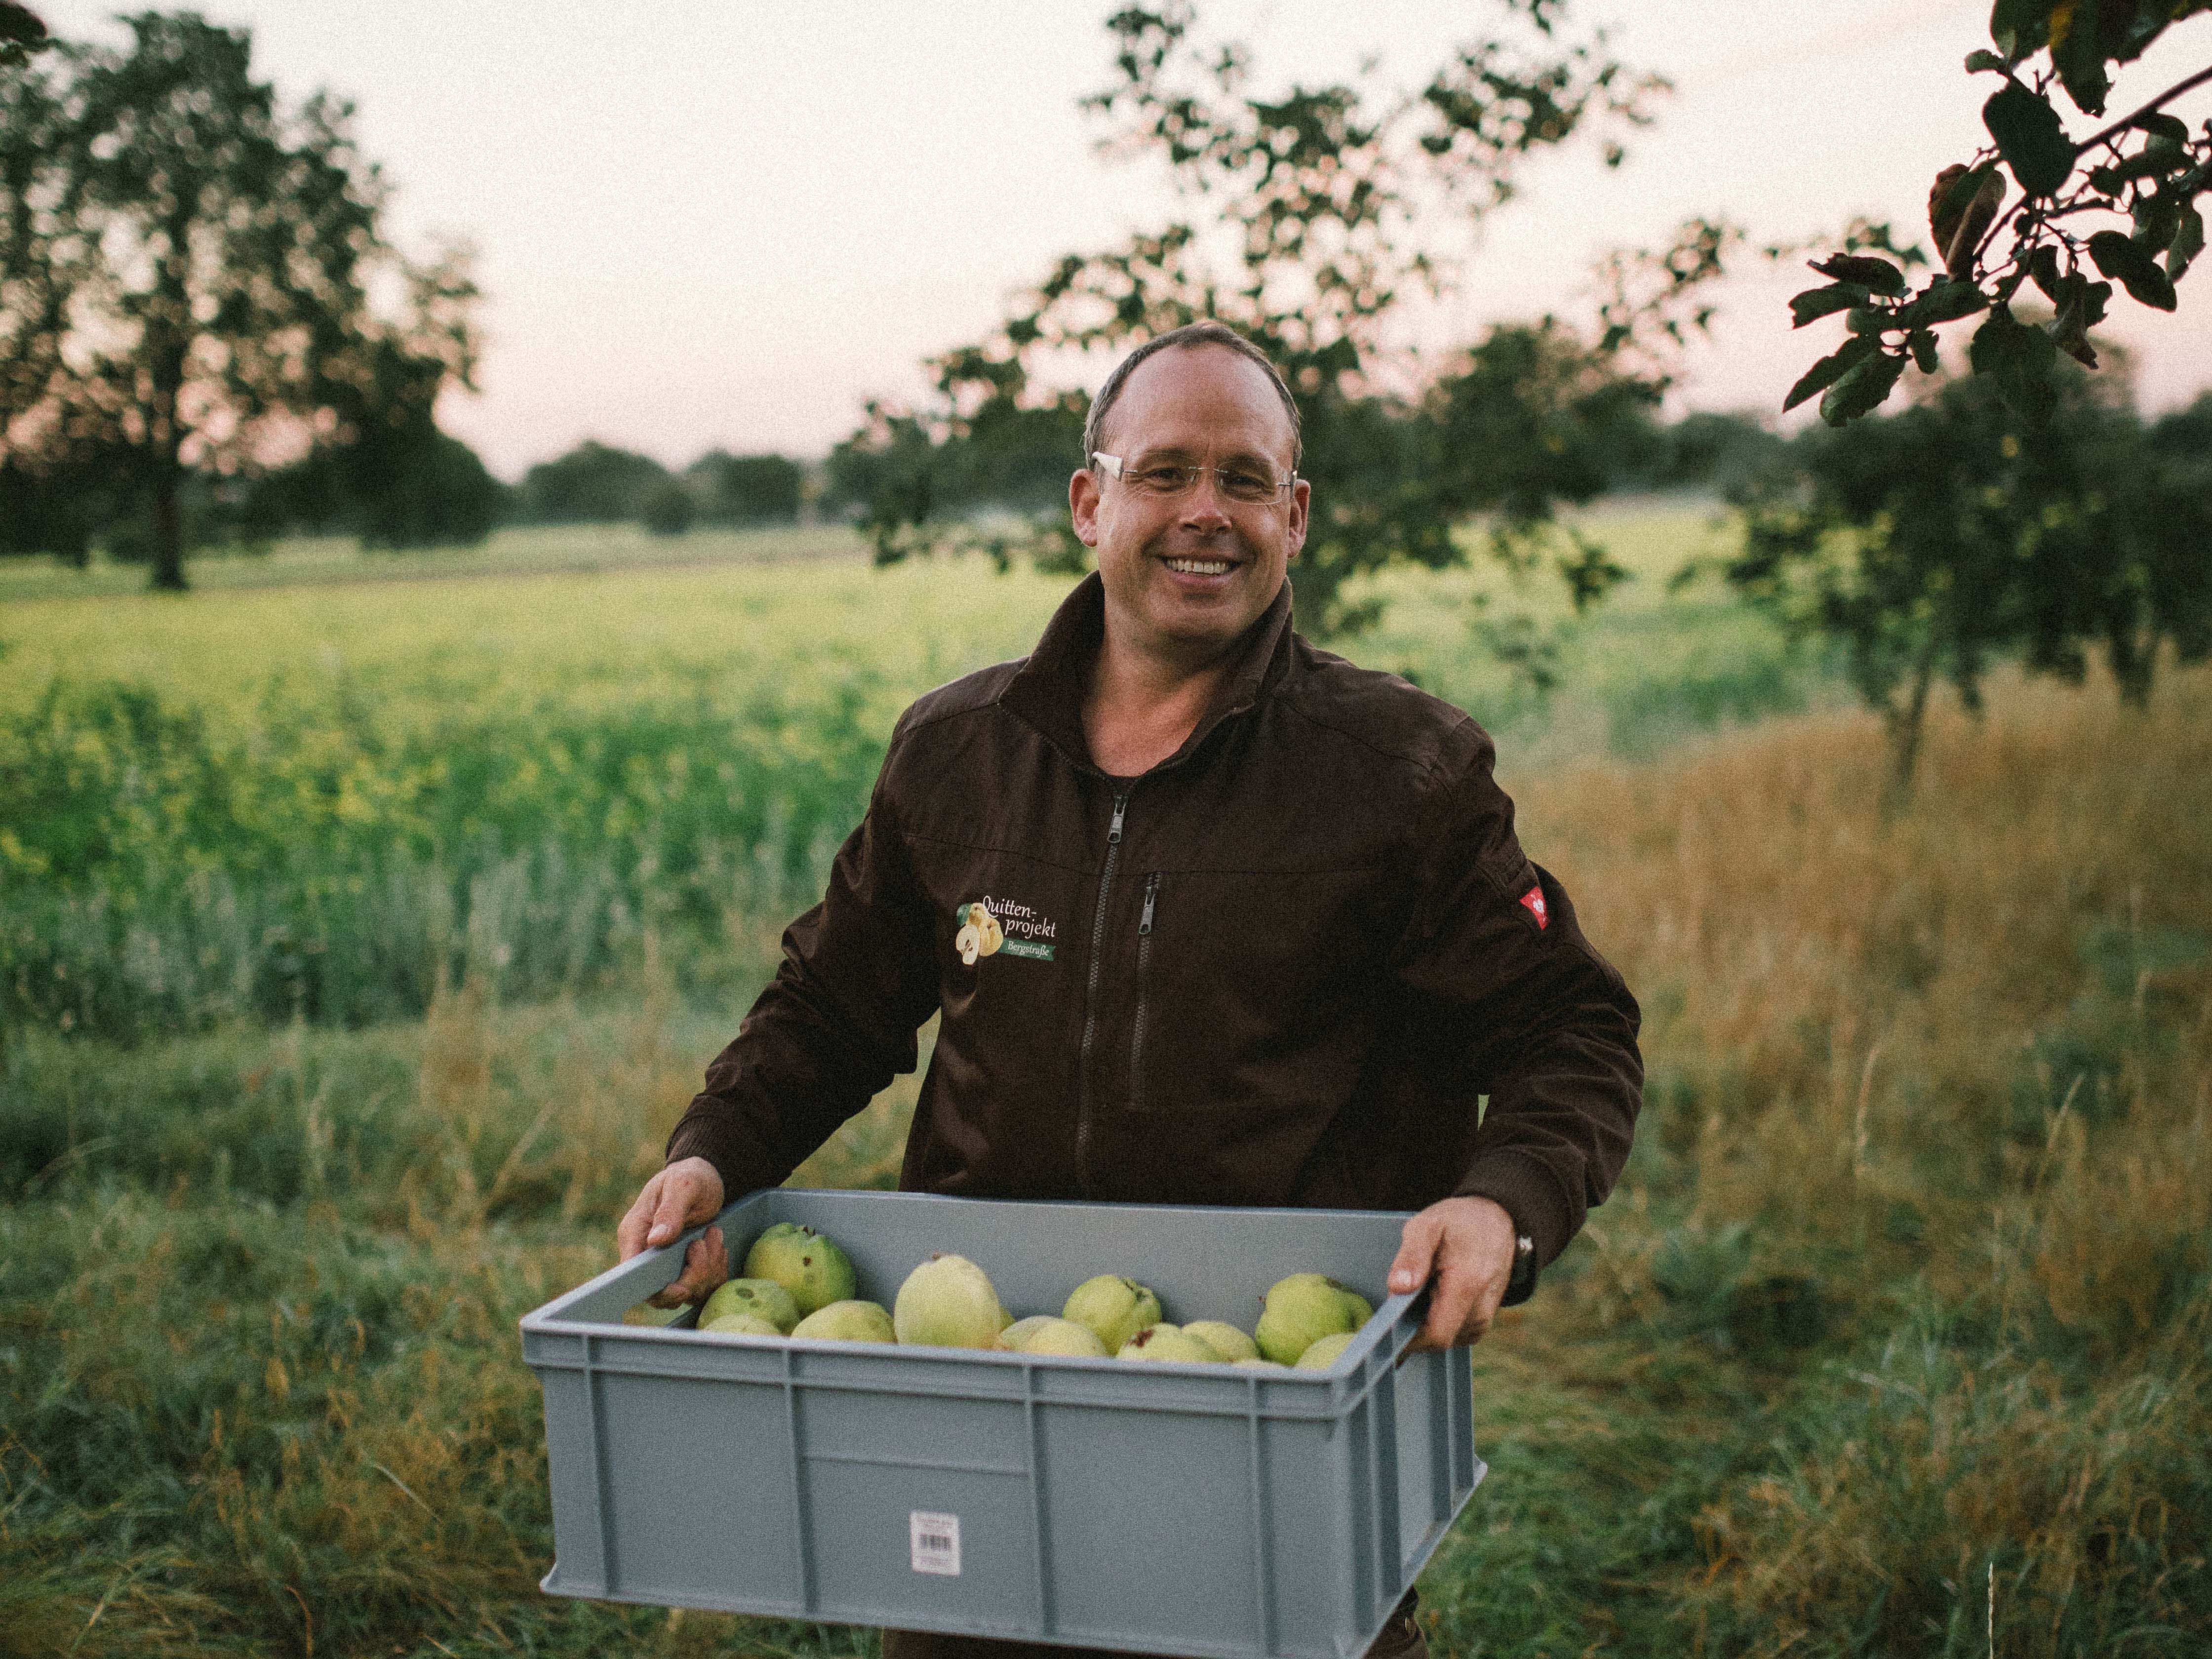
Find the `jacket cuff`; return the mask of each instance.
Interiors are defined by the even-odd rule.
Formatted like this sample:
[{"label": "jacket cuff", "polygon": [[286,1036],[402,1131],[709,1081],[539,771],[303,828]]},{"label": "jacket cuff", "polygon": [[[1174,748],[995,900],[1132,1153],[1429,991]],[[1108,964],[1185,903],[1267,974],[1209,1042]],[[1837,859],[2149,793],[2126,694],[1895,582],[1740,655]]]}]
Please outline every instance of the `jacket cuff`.
[{"label": "jacket cuff", "polygon": [[[1533,1266],[1539,1272],[1564,1250],[1574,1228],[1573,1216],[1552,1171],[1540,1160],[1517,1152],[1504,1151],[1486,1155],[1474,1164],[1455,1189],[1455,1195],[1489,1197],[1507,1211],[1519,1233],[1529,1236],[1534,1246]],[[1509,1293],[1508,1304],[1525,1300],[1534,1289],[1535,1274],[1532,1273],[1517,1294]]]},{"label": "jacket cuff", "polygon": [[768,1160],[742,1138],[718,1132],[713,1118],[695,1109],[677,1123],[665,1148],[665,1164],[693,1156],[703,1158],[714,1168],[723,1184],[723,1207],[726,1207],[750,1193],[779,1184],[781,1177],[772,1170]]}]

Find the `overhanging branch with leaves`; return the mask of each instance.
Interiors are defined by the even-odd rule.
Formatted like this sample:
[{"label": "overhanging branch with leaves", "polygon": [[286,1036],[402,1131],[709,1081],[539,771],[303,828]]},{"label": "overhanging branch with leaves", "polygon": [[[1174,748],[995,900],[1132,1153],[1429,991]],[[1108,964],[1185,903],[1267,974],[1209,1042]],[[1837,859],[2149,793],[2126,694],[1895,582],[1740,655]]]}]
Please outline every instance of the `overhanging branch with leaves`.
[{"label": "overhanging branch with leaves", "polygon": [[[1785,410],[1820,396],[1822,419],[1841,426],[1883,404],[1910,367],[1936,372],[1940,329],[1978,315],[1967,357],[1972,373],[1990,375],[2014,410],[2041,419],[2052,406],[2051,370],[2060,352],[2094,369],[2098,361],[2088,334],[2105,318],[2117,283],[2134,301],[2166,313],[2178,309],[2177,285],[2205,247],[2201,198],[2212,189],[2212,119],[2193,132],[2168,106],[2212,80],[2212,66],[2187,76],[2081,141],[2071,138],[2053,94],[2062,90],[2081,113],[2102,118],[2115,67],[2135,62],[2175,23],[2212,9],[2212,0],[1996,0],[1990,27],[1993,46],[1968,55],[1966,70],[2002,77],[1981,112],[1990,143],[1967,161],[1943,167],[1930,190],[1928,215],[1938,270],[1916,292],[1907,274],[1911,263],[1929,263],[1918,251],[1848,245],[1812,267],[1829,281],[1792,299],[1796,326],[1842,313],[1849,337],[1790,388]],[[2047,322],[2022,319],[2013,307],[2030,283],[2051,312]]]}]

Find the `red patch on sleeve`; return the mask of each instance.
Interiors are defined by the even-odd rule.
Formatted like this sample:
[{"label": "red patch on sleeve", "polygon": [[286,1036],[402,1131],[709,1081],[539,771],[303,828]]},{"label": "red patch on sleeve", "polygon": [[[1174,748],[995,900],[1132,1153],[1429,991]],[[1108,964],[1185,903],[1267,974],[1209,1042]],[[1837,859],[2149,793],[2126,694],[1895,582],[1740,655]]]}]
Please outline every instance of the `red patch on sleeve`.
[{"label": "red patch on sleeve", "polygon": [[1540,932],[1548,927],[1547,908],[1541,888],[1534,885],[1521,896],[1518,902],[1528,909],[1535,921]]}]

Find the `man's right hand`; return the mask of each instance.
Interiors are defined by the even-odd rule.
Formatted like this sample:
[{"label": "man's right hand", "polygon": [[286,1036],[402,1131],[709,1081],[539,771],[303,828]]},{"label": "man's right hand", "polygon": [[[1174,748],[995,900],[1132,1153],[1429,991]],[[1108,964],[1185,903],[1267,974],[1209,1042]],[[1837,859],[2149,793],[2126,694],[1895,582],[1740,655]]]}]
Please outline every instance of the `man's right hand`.
[{"label": "man's right hand", "polygon": [[[712,1164],[702,1158],[691,1157],[672,1163],[650,1179],[617,1227],[620,1258],[626,1261],[648,1248],[665,1247],[688,1228],[714,1218],[724,1206],[724,1184]],[[702,1300],[728,1277],[727,1254],[720,1228],[710,1227],[687,1249],[682,1274],[647,1300],[653,1305],[667,1309]]]}]

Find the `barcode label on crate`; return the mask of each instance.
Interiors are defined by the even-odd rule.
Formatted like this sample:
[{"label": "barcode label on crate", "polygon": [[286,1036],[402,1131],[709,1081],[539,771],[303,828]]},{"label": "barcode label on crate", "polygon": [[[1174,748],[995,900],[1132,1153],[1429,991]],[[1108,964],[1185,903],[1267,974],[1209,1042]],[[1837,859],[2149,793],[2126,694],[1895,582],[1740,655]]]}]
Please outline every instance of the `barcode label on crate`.
[{"label": "barcode label on crate", "polygon": [[961,1575],[960,1520],[957,1514],[912,1511],[910,1516],[911,1565],[914,1572],[957,1577]]}]

